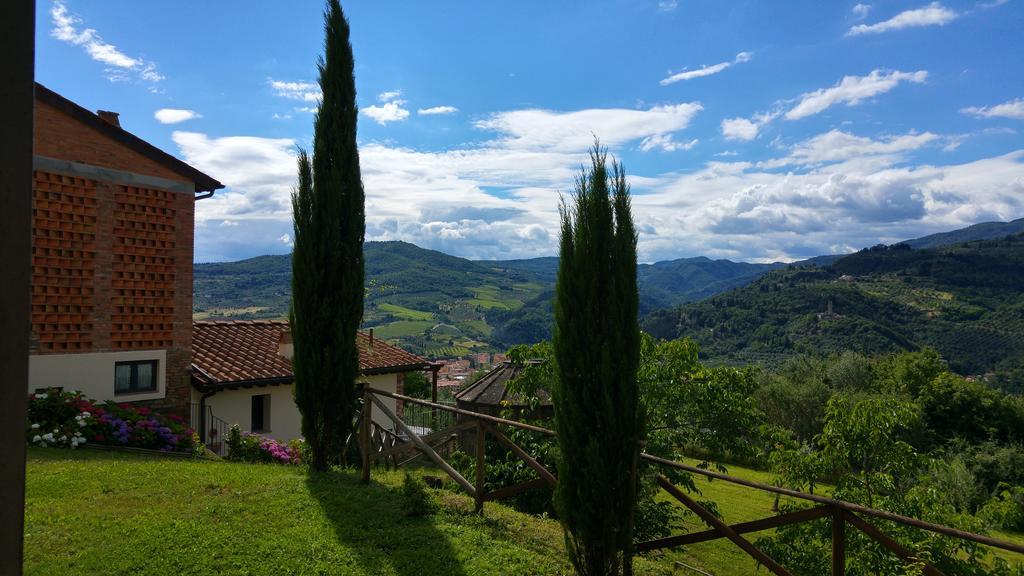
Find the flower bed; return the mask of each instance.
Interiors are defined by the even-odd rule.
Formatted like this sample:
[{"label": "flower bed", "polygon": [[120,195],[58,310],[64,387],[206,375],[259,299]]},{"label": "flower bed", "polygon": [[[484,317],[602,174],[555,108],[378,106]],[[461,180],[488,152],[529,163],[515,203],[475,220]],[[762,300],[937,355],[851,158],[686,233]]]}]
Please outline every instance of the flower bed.
[{"label": "flower bed", "polygon": [[78,392],[50,392],[29,395],[29,425],[26,438],[31,445],[76,448],[86,443],[113,446],[140,448],[170,452],[193,452],[202,447],[194,431],[178,415],[164,416],[147,408],[109,402],[96,402],[84,397]]},{"label": "flower bed", "polygon": [[241,432],[238,425],[233,425],[230,429],[227,438],[228,452],[228,459],[249,462],[255,462],[289,464],[297,465],[302,463],[306,444],[300,439],[294,439],[286,443],[248,432]]}]

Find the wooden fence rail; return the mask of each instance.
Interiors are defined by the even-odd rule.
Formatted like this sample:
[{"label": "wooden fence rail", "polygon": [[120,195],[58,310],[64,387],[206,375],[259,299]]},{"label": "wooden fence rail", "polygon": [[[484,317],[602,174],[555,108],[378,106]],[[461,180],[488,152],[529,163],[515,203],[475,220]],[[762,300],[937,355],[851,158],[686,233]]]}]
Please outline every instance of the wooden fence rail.
[{"label": "wooden fence rail", "polygon": [[[555,437],[554,431],[538,426],[375,389],[366,386],[363,391],[364,398],[360,424],[363,480],[369,482],[371,465],[374,460],[388,462],[388,458],[398,466],[397,455],[416,450],[426,456],[447,474],[468,494],[473,497],[476,511],[482,514],[484,502],[512,496],[523,492],[557,484],[557,477],[498,429],[498,424]],[[759,490],[815,503],[816,507],[729,526],[688,496],[663,475],[656,477],[659,486],[709,525],[709,530],[647,541],[635,545],[634,552],[643,552],[727,538],[777,576],[789,576],[788,571],[741,535],[829,517],[832,528],[832,576],[844,576],[846,563],[846,524],[851,525],[908,563],[921,563],[920,558],[863,518],[867,516],[1022,554],[1024,549],[1022,545],[852,503],[743,479],[640,452],[639,458],[654,465],[676,469]],[[537,479],[487,492],[485,487],[486,473],[485,441],[488,434],[539,474]],[[420,437],[389,408],[378,396],[448,412],[462,417],[464,421]],[[475,428],[475,482],[470,482],[441,457],[432,445],[446,442],[454,433]],[[373,432],[372,408],[375,404],[410,442],[403,444],[371,441],[372,438],[389,438]],[[937,568],[925,563],[922,569],[927,576],[945,576]]]}]

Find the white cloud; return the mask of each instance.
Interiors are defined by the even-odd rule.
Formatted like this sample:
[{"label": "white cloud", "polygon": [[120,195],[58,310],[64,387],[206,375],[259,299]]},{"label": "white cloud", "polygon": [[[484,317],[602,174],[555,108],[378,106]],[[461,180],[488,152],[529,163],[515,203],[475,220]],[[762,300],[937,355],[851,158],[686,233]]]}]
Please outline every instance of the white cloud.
[{"label": "white cloud", "polygon": [[284,114],[275,113],[272,115],[272,119],[279,120],[285,120],[293,118],[291,114],[284,113]]},{"label": "white cloud", "polygon": [[165,108],[155,111],[154,118],[162,124],[174,124],[202,117],[202,115],[192,110],[184,109],[177,109]]},{"label": "white cloud", "polygon": [[865,100],[892,90],[901,82],[923,83],[927,78],[927,71],[906,72],[896,71],[888,72],[876,69],[866,76],[846,76],[833,87],[821,89],[801,95],[798,103],[785,114],[786,120],[795,120],[819,113],[836,104],[856,105]]},{"label": "white cloud", "polygon": [[904,11],[887,20],[870,25],[864,24],[856,25],[848,31],[847,36],[853,36],[865,34],[874,34],[913,27],[942,26],[956,19],[959,15],[954,11],[943,6],[938,2],[933,2],[927,6],[921,8]]},{"label": "white cloud", "polygon": [[853,15],[859,19],[862,19],[866,17],[870,11],[872,7],[871,5],[861,3],[857,3],[852,9]]},{"label": "white cloud", "polygon": [[156,64],[139,57],[129,56],[115,46],[103,40],[97,31],[91,28],[79,29],[84,20],[70,13],[64,3],[58,0],[53,3],[50,13],[53,26],[51,36],[58,40],[82,47],[92,59],[107,66],[106,75],[111,81],[123,81],[130,78],[129,72],[137,74],[144,81],[154,84],[165,78],[157,72]]},{"label": "white cloud", "polygon": [[401,96],[402,92],[401,90],[395,90],[391,91],[388,91],[378,94],[378,100],[382,102],[387,102],[398,99]]},{"label": "white cloud", "polygon": [[281,235],[278,239],[280,242],[286,245],[292,245],[292,242],[291,235],[287,233]]},{"label": "white cloud", "polygon": [[513,149],[535,149],[557,151],[573,151],[584,150],[593,143],[596,134],[603,144],[612,147],[631,141],[672,133],[686,128],[694,116],[703,109],[700,103],[692,102],[652,107],[647,110],[619,109],[591,109],[567,112],[534,109],[500,112],[474,124],[478,128],[500,133],[499,139],[491,144]]},{"label": "white cloud", "polygon": [[268,83],[273,90],[276,96],[294,100],[299,100],[307,102],[319,102],[321,95],[320,87],[315,83],[303,81],[281,81],[268,78]]},{"label": "white cloud", "polygon": [[361,109],[360,112],[374,120],[381,125],[385,125],[390,122],[399,122],[407,119],[410,114],[408,110],[402,107],[406,103],[400,99],[398,100],[392,100],[379,106],[375,105],[369,106]]},{"label": "white cloud", "polygon": [[756,114],[750,119],[740,117],[722,120],[720,125],[723,136],[726,140],[743,141],[750,141],[757,137],[761,129],[773,120],[778,117],[779,112],[767,112]]},{"label": "white cloud", "polygon": [[[760,261],[793,259],[903,239],[986,220],[1024,217],[1024,151],[957,165],[913,164],[914,154],[946,143],[948,136],[912,132],[867,138],[835,129],[785,148],[775,166],[721,158],[688,172],[630,174],[641,259],[647,261],[693,255]],[[360,163],[366,193],[367,240],[403,240],[471,258],[513,258],[551,255],[557,251],[559,193],[568,192],[592,142],[592,129],[611,150],[663,149],[664,144],[682,149],[695,140],[679,136],[687,123],[666,109],[633,111],[583,110],[564,112],[525,110],[498,113],[480,121],[497,134],[457,148],[430,152],[373,141],[360,146]],[[197,260],[234,259],[262,253],[284,253],[290,248],[280,238],[291,233],[290,193],[295,184],[295,140],[249,137],[213,137],[192,132],[173,133],[183,159],[227,183],[228,188],[196,205]],[[218,225],[226,219],[238,225]],[[676,130],[666,130],[667,119]]]},{"label": "white cloud", "polygon": [[436,106],[428,108],[421,108],[416,112],[420,115],[444,115],[457,113],[460,110],[456,107],[448,105],[443,105],[441,106]]},{"label": "white cloud", "polygon": [[678,0],[658,0],[658,10],[664,12],[671,12],[675,11],[678,7]]},{"label": "white cloud", "polygon": [[681,81],[684,81],[716,74],[736,64],[748,62],[752,59],[753,52],[740,52],[732,61],[728,61],[709,66],[703,66],[698,69],[679,72],[670,75],[659,82],[660,85],[665,86]]},{"label": "white cloud", "polygon": [[682,151],[687,151],[693,148],[699,143],[699,139],[693,139],[686,142],[678,142],[674,140],[671,134],[659,134],[650,136],[641,141],[640,150],[646,152],[657,149],[667,152]]},{"label": "white cloud", "polygon": [[904,154],[940,140],[940,136],[929,132],[919,133],[912,132],[902,135],[890,135],[875,139],[853,135],[839,130],[832,130],[803,141],[792,147],[789,154],[786,158],[760,163],[760,167],[777,167],[793,165],[814,165],[855,160],[870,160],[876,165],[880,165],[876,160],[881,159],[886,164],[892,164],[902,159]]},{"label": "white cloud", "polygon": [[960,109],[961,113],[983,118],[989,118],[1000,117],[1020,120],[1024,120],[1024,98],[1020,98],[992,106],[971,107]]}]

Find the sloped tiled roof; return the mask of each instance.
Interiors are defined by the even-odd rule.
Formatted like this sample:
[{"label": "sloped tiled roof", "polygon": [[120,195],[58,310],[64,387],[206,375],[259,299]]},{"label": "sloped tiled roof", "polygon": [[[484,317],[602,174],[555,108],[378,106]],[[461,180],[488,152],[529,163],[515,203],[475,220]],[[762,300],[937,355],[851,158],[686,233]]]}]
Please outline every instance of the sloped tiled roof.
[{"label": "sloped tiled roof", "polygon": [[[507,392],[507,383],[519,374],[521,367],[508,360],[494,367],[494,368],[475,382],[455,395],[457,403],[472,405],[476,407],[487,406],[520,407],[525,405],[524,399],[512,396]],[[552,405],[550,395],[546,390],[538,390],[537,394],[542,406]],[[532,364],[540,361],[532,360]]]},{"label": "sloped tiled roof", "polygon": [[[293,380],[292,364],[290,360],[279,354],[281,336],[290,330],[287,321],[263,320],[248,321],[197,321],[193,323],[192,360],[193,378],[200,386],[216,386],[258,383],[284,383]],[[370,336],[360,331],[357,339],[360,355],[360,369],[363,374],[381,374],[425,369],[430,364],[421,357],[375,338],[370,352]]]}]

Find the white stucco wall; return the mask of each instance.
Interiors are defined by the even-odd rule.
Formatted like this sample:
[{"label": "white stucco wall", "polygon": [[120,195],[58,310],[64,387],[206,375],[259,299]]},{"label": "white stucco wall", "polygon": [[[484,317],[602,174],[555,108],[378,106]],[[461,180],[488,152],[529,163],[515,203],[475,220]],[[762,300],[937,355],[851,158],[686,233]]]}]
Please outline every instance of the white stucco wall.
[{"label": "white stucco wall", "polygon": [[[301,437],[301,416],[294,402],[293,384],[220,391],[206,399],[206,405],[210,407],[213,415],[232,424],[238,424],[243,431],[251,431],[251,415],[252,397],[256,395],[270,394],[270,430],[260,434],[282,441],[286,441]],[[398,374],[387,374],[367,377],[363,379],[369,383],[371,387],[391,392],[397,392]],[[383,427],[394,430],[393,424],[378,408],[373,411],[373,421]],[[193,392],[193,402],[198,402],[200,394]]]},{"label": "white stucco wall", "polygon": [[[122,402],[161,399],[165,397],[167,364],[165,350],[150,350],[146,351],[126,351],[101,353],[58,354],[32,355],[29,359],[29,369],[28,392],[32,393],[41,388],[61,387],[67,391],[80,391],[87,397],[98,400]],[[115,364],[119,362],[153,360],[158,362],[156,391],[150,392],[123,394],[115,394]]]}]

